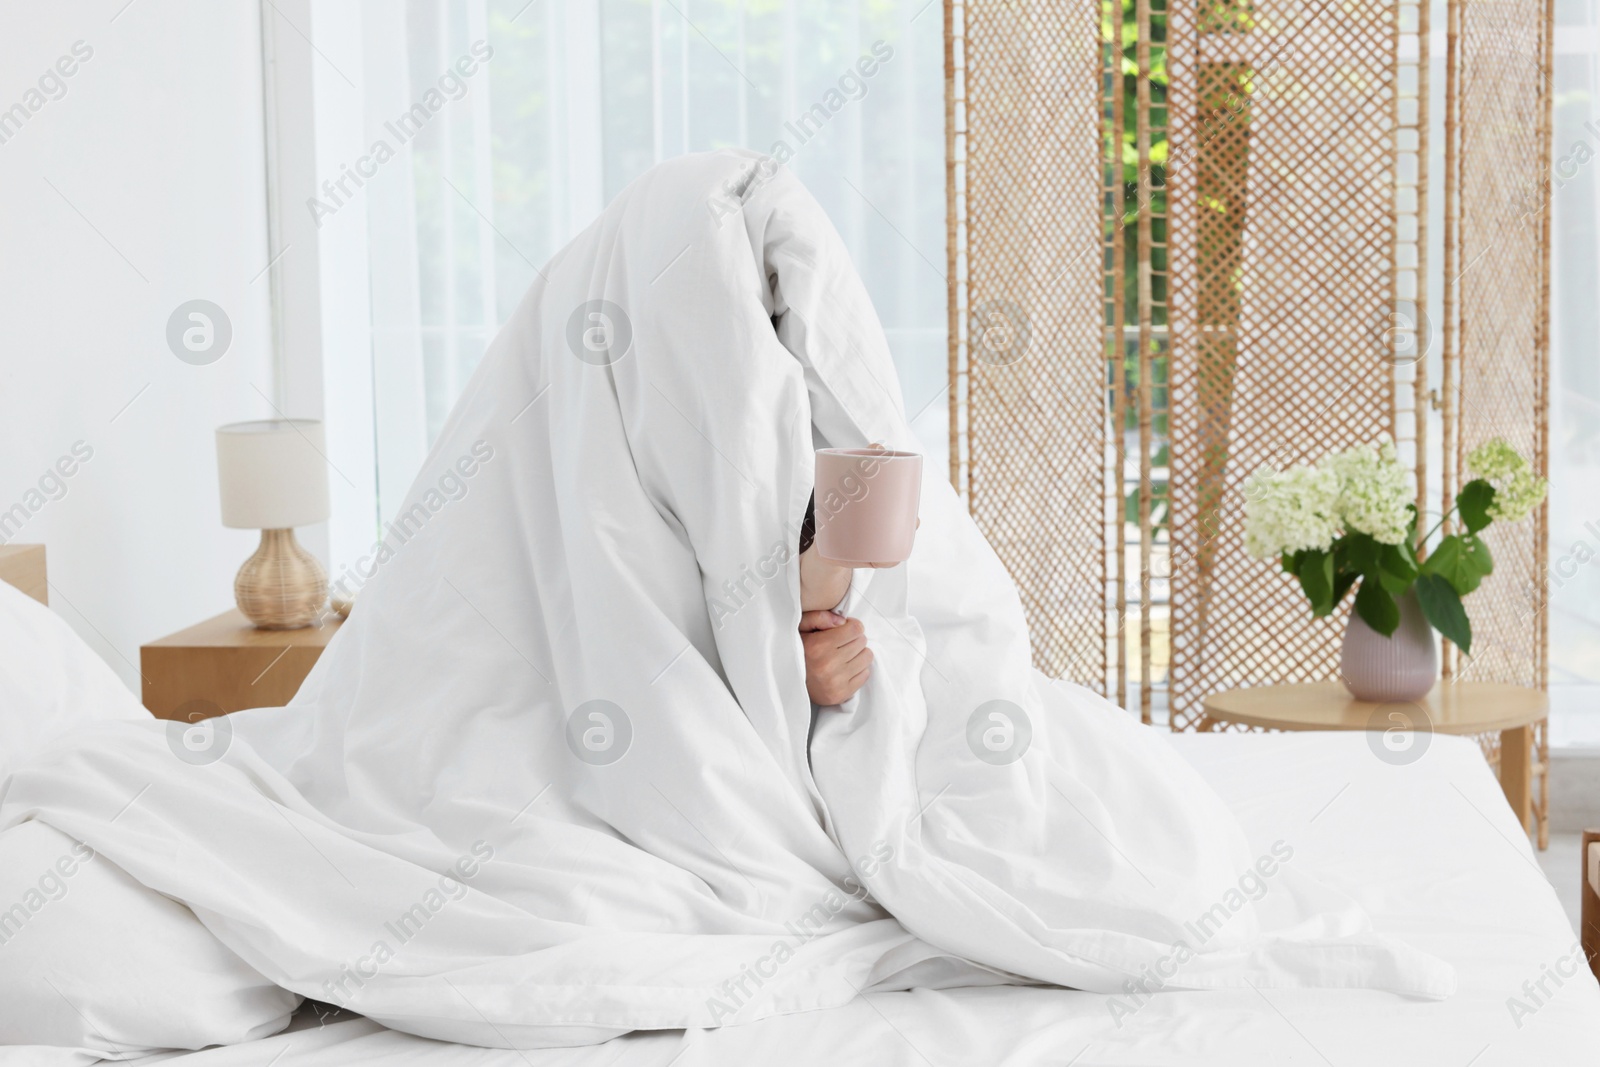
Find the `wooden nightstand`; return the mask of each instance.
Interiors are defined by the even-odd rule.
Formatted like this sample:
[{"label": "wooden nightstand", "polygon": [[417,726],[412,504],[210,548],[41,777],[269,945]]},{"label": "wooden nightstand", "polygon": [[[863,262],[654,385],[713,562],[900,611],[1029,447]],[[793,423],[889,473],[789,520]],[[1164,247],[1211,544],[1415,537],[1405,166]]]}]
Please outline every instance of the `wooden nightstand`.
[{"label": "wooden nightstand", "polygon": [[255,628],[235,609],[141,647],[142,698],[144,706],[159,718],[190,721],[249,708],[282,706],[290,701],[342,623],[336,616],[318,626],[294,630],[269,631]]},{"label": "wooden nightstand", "polygon": [[13,586],[42,603],[48,605],[48,588],[46,576],[46,546],[34,544],[15,545],[0,545],[0,581]]}]

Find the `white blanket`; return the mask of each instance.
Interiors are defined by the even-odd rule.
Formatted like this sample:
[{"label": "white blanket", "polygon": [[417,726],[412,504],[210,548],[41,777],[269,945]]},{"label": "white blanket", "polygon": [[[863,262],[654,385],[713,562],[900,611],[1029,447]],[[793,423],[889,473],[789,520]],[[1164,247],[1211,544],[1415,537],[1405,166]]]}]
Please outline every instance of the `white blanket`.
[{"label": "white blanket", "polygon": [[78,734],[14,777],[0,804],[0,828],[33,817],[83,840],[146,885],[188,904],[217,937],[274,982],[416,1034],[503,1048],[585,1043],[633,1029],[713,1026],[844,1003],[862,990],[1026,980],[1103,991],[1260,985],[1362,986],[1437,998],[1454,988],[1449,966],[1374,933],[1358,907],[1295,871],[1290,844],[1254,855],[1229,810],[1162,738],[1090,692],[1034,671],[1016,590],[947,485],[929,470],[915,554],[907,566],[859,575],[851,597],[878,657],[869,685],[845,706],[812,715],[804,683],[794,545],[809,493],[815,445],[914,447],[883,334],[835,231],[796,181],[739,152],[679,158],[640,178],[546,268],[491,348],[432,451],[347,623],[291,707],[229,716],[207,746],[183,743],[159,723],[118,723]]}]

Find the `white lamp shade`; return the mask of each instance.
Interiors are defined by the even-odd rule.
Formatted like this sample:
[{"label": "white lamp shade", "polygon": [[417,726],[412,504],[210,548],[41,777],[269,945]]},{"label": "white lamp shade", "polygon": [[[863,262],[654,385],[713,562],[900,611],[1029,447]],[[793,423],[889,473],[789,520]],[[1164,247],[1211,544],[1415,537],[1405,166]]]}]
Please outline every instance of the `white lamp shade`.
[{"label": "white lamp shade", "polygon": [[285,529],[311,525],[329,518],[329,499],[323,423],[315,420],[283,419],[236,423],[222,426],[216,432],[222,520],[225,527],[251,529]]}]

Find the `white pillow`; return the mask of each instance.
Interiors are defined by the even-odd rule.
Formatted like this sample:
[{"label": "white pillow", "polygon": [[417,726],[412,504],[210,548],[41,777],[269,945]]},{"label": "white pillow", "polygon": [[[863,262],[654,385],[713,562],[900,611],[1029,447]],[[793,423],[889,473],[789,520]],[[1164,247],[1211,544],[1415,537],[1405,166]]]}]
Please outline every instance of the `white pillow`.
[{"label": "white pillow", "polygon": [[255,1040],[283,1029],[302,998],[269,982],[213,936],[187,907],[147,888],[86,845],[42,823],[29,820],[0,835],[0,1045],[50,1046],[121,1058],[138,1051],[162,1048],[190,1049]]},{"label": "white pillow", "polygon": [[25,762],[41,746],[80,724],[111,719],[148,719],[150,715],[106,663],[53,611],[12,587],[0,581],[0,779]]}]

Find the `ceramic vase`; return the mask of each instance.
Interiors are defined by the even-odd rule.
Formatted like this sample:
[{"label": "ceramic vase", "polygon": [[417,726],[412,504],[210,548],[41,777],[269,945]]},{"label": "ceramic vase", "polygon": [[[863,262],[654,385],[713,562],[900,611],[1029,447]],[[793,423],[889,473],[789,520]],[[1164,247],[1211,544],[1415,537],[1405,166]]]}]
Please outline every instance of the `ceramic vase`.
[{"label": "ceramic vase", "polygon": [[1374,702],[1405,702],[1418,700],[1431,689],[1439,675],[1439,653],[1433,629],[1424,615],[1413,590],[1395,598],[1400,610],[1400,622],[1394,633],[1387,637],[1369,627],[1354,610],[1350,611],[1341,654],[1341,677],[1347,689],[1358,700]]}]

